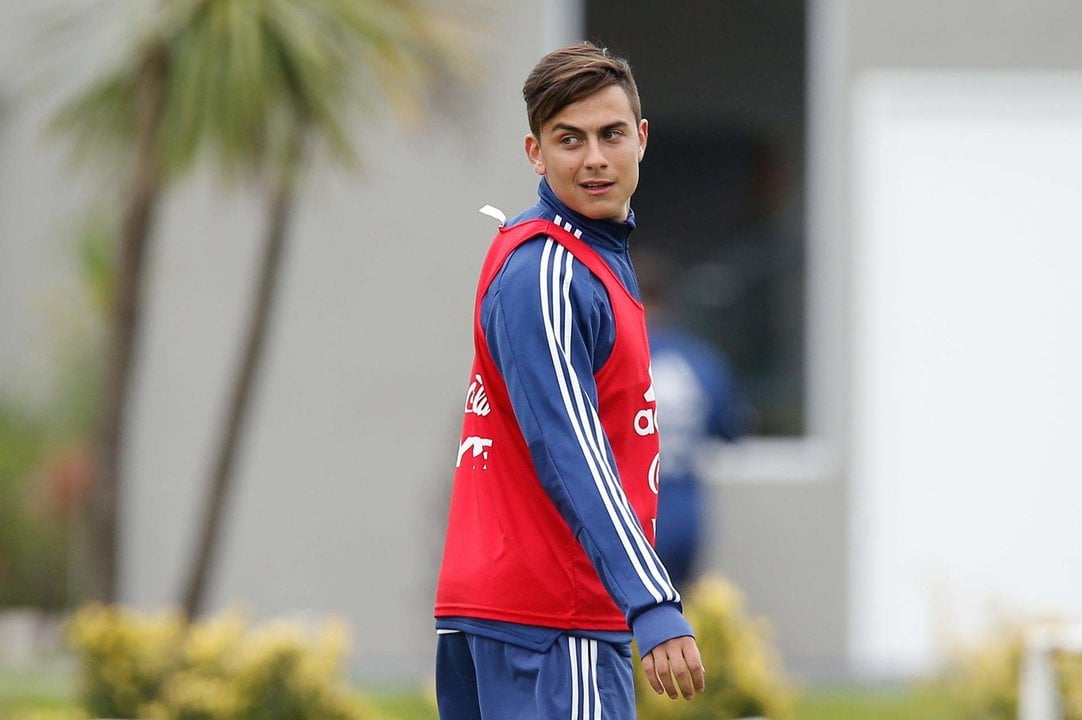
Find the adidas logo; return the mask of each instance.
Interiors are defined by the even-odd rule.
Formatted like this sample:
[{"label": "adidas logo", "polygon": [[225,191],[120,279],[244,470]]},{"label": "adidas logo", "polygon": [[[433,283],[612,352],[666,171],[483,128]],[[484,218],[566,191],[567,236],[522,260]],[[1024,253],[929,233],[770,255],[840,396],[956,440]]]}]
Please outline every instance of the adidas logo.
[{"label": "adidas logo", "polygon": [[[637,412],[634,419],[634,427],[637,434],[644,437],[651,435],[657,432],[657,411],[656,406],[644,408]],[[652,377],[652,367],[650,372],[651,380],[651,384],[643,396],[644,401],[648,403],[655,403],[655,392]]]}]

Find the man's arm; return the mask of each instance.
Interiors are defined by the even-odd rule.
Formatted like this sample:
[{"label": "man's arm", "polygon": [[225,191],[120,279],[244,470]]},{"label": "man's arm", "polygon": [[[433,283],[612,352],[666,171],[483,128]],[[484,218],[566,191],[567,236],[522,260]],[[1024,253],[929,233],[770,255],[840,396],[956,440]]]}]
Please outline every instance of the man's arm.
[{"label": "man's arm", "polygon": [[[627,502],[618,482],[615,490],[596,479],[605,472],[618,477],[611,450],[596,418],[597,390],[593,373],[608,359],[614,337],[613,319],[602,284],[558,244],[542,238],[523,245],[513,254],[488,291],[482,305],[482,322],[489,348],[507,386],[516,417],[530,451],[540,482],[589,556],[611,596],[625,613],[644,655],[676,638],[690,636],[692,631],[680,612],[680,598],[637,522],[610,512],[612,504]],[[662,667],[681,667],[675,658],[671,664],[655,663],[659,673]],[[658,659],[677,657],[667,649]],[[687,657],[684,667],[695,665],[694,657]]]}]

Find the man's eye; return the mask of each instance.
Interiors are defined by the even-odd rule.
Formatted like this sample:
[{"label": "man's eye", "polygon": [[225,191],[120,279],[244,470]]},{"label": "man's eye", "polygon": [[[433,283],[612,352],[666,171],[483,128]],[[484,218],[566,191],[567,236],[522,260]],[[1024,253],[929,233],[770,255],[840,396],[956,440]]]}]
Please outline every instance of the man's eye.
[{"label": "man's eye", "polygon": [[619,138],[624,134],[618,130],[609,130],[604,133],[604,138],[607,140],[613,140]]},{"label": "man's eye", "polygon": [[572,145],[577,142],[577,138],[573,136],[565,136],[559,141],[564,145]]}]

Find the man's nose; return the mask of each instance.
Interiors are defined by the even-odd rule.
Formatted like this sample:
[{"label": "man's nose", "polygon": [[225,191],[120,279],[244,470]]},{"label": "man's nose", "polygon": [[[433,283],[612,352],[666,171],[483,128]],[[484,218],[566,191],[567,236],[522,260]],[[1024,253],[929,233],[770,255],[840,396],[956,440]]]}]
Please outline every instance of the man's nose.
[{"label": "man's nose", "polygon": [[601,168],[607,166],[607,159],[602,150],[601,142],[598,139],[594,138],[589,140],[587,146],[588,150],[585,162],[586,167],[593,168]]}]

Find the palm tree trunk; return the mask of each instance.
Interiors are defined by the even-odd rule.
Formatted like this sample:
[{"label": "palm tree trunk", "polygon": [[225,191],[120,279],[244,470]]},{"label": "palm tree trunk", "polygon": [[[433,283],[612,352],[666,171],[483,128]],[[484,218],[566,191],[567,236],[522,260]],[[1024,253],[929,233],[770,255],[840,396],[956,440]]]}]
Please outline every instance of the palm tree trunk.
[{"label": "palm tree trunk", "polygon": [[188,618],[197,617],[203,610],[210,573],[215,563],[223,515],[234,483],[236,458],[243,437],[249,404],[263,357],[269,323],[272,314],[287,237],[288,224],[295,203],[296,181],[301,159],[304,129],[299,126],[294,133],[287,157],[272,188],[260,272],[245,342],[233,385],[229,406],[214,458],[213,473],[209,481],[198,544],[184,589],[183,610]]},{"label": "palm tree trunk", "polygon": [[88,519],[91,571],[89,580],[91,596],[103,602],[115,602],[118,591],[117,551],[119,538],[119,512],[123,483],[122,465],[128,401],[137,353],[141,318],[144,265],[162,185],[158,139],[163,114],[166,55],[164,45],[158,44],[148,48],[140,71],[136,134],[132,167],[117,254],[117,283],[110,319],[109,340],[99,412],[95,481],[92,485],[88,505]]}]

